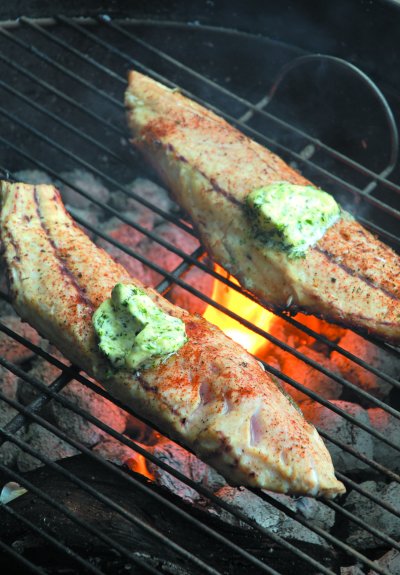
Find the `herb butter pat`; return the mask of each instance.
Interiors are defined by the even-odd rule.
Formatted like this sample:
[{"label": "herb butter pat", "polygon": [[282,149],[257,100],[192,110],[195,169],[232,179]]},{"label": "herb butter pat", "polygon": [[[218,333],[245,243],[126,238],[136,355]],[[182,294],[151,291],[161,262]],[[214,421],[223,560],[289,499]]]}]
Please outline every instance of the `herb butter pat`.
[{"label": "herb butter pat", "polygon": [[299,257],[304,256],[308,247],[312,246],[323,236],[327,229],[339,219],[341,211],[333,197],[327,193],[311,186],[302,186],[284,182],[277,182],[253,191],[246,197],[246,211],[253,224],[254,232],[258,239],[269,247],[286,251],[292,257]]},{"label": "herb butter pat", "polygon": [[184,322],[178,318],[168,315],[159,308],[144,291],[135,286],[118,283],[112,290],[111,298],[102,303],[93,315],[93,325],[98,338],[98,344],[101,351],[108,359],[114,368],[136,370],[141,367],[149,367],[168,357],[180,349],[187,340]]}]

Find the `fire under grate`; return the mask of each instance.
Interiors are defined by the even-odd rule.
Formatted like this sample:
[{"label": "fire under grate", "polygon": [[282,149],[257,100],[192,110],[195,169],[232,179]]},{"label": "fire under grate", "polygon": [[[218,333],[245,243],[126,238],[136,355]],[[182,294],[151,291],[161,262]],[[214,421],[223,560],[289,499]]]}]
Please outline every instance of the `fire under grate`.
[{"label": "fire under grate", "polygon": [[[0,321],[4,341],[16,341],[27,351],[22,360],[5,354],[0,358],[1,371],[25,383],[24,397],[0,387],[0,404],[15,415],[1,422],[2,447],[12,444],[44,465],[29,472],[0,458],[2,485],[13,481],[29,491],[25,496],[1,507],[0,545],[8,572],[61,573],[234,573],[250,568],[252,573],[292,573],[296,568],[308,573],[395,573],[400,548],[399,465],[400,458],[398,350],[369,338],[356,337],[357,345],[349,348],[326,328],[278,312],[280,330],[265,330],[213,300],[208,280],[215,278],[238,293],[238,286],[213,268],[180,212],[155,191],[154,178],[128,143],[122,99],[128,69],[134,68],[180,90],[212,109],[299,168],[309,178],[330,191],[366,225],[396,249],[399,212],[396,118],[381,91],[359,70],[342,60],[310,54],[263,38],[212,27],[156,22],[56,18],[52,20],[22,20],[0,27],[0,115],[3,176],[12,179],[42,171],[72,197],[70,210],[76,220],[103,246],[151,271],[161,293],[180,302],[189,298],[196,309],[211,305],[255,332],[280,352],[266,356],[265,369],[281,379],[286,388],[308,398],[305,413],[319,413],[319,432],[344,466],[336,463],[337,477],[345,483],[349,495],[335,502],[319,501],[313,512],[308,498],[277,497],[262,491],[218,489],[180,464],[182,449],[168,457],[154,446],[155,430],[146,445],[139,422],[134,434],[115,427],[113,419],[90,412],[66,392],[76,382],[137,421],[136,413],[115,401],[109,394],[32,335]],[[340,140],[328,121],[321,125],[318,113],[313,119],[321,134],[312,125],[301,128],[287,101],[300,105],[302,91],[328,78],[361,95],[366,109],[358,114],[344,102],[333,122],[352,131]],[[156,482],[109,461],[102,452],[75,437],[66,425],[55,424],[55,404],[77,415],[111,439],[151,463]],[[34,424],[72,447],[76,457],[55,461],[22,432]],[[314,390],[297,379],[305,365],[313,377],[333,383],[340,392]],[[122,202],[136,204],[160,223],[152,228],[145,217],[133,219]],[[320,351],[345,359],[348,373],[320,359]],[[248,63],[261,46],[269,55],[253,73]],[[124,224],[141,239],[136,246],[114,231]],[[44,373],[31,367],[39,360],[52,367],[53,379],[45,382]],[[281,371],[281,356],[294,358],[294,369]],[[376,130],[362,129],[371,107]],[[368,373],[374,381],[360,387],[357,382],[360,373]],[[9,314],[7,291],[3,284],[0,303]],[[227,66],[240,45],[237,67]],[[199,50],[188,50],[188,34]],[[102,185],[88,186],[88,174]],[[165,253],[175,256],[166,270]],[[327,102],[335,100],[328,88],[324,88]],[[302,336],[282,337],[289,329]],[[304,350],[311,340],[313,353]],[[239,77],[247,69],[246,81]],[[102,196],[101,186],[110,193]]]}]

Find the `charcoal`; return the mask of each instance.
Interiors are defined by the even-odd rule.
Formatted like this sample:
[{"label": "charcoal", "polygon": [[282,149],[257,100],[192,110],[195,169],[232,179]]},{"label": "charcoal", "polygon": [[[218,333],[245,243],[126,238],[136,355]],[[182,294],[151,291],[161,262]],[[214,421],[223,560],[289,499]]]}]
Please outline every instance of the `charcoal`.
[{"label": "charcoal", "polygon": [[[1,297],[0,298],[0,321],[3,321],[4,316],[17,317],[17,315],[14,309],[11,304]],[[7,283],[5,274],[5,270],[0,266],[0,289],[7,293]],[[1,249],[1,244],[0,247]]]},{"label": "charcoal", "polygon": [[[112,218],[103,226],[103,230],[111,237],[118,242],[123,244],[132,249],[134,249],[146,236],[130,225],[116,218]],[[97,244],[104,249],[108,250],[112,244],[106,240],[99,237]],[[124,214],[130,217],[131,213],[128,212]]]},{"label": "charcoal", "polygon": [[323,503],[323,502],[311,497],[301,497],[294,500],[295,504],[295,510],[313,526],[327,530],[333,527],[335,522],[335,511]]},{"label": "charcoal", "polygon": [[[0,332],[0,356],[13,363],[20,364],[34,356],[34,352],[24,345],[21,344],[11,337],[6,335],[4,332]],[[25,338],[35,345],[39,345],[41,339],[38,333],[28,324],[22,321],[17,317],[10,315],[1,316],[1,322],[5,324],[9,329]]]},{"label": "charcoal", "polygon": [[[108,498],[125,511],[125,517],[104,502],[89,494],[74,482],[58,472],[47,467],[27,473],[27,479],[39,488],[45,486],[46,494],[86,523],[128,548],[131,552],[145,559],[149,558],[157,571],[182,575],[203,573],[204,569],[176,554],[169,546],[153,537],[139,525],[128,520],[127,513],[133,516],[141,522],[154,528],[164,536],[180,545],[225,575],[235,575],[239,573],[256,573],[260,571],[232,549],[228,553],[225,545],[190,521],[160,503],[159,496],[193,515],[193,506],[184,504],[177,498],[167,494],[160,488],[135,474],[136,485],[130,484],[114,472],[83,456],[76,456],[60,462],[60,466]],[[63,543],[87,557],[111,552],[115,561],[116,556],[109,544],[102,541],[75,523],[30,491],[8,503],[14,510],[33,522],[42,526]],[[232,542],[284,575],[293,574],[293,554],[270,543],[267,538],[253,530],[247,531],[231,527],[197,508],[195,516],[202,523],[225,535]],[[32,533],[17,519],[0,509],[0,538],[15,548],[26,549],[28,545],[37,549],[38,565],[47,566],[49,548],[42,540],[33,541],[28,539]],[[337,561],[328,548],[321,548],[300,542],[295,545],[330,568],[336,569]],[[67,573],[67,556],[58,552],[51,555],[52,572],[62,567]],[[316,573],[308,564],[298,559],[295,564],[300,573]],[[123,556],[122,564],[130,573],[143,572],[130,570],[129,561]],[[147,490],[140,489],[139,484],[145,485]]]},{"label": "charcoal", "polygon": [[[20,450],[18,446],[14,443],[10,441],[5,441],[0,447],[0,462],[4,465],[10,468],[14,468],[16,466],[18,457],[20,454]],[[19,430],[15,435],[20,438],[23,438],[24,432]],[[12,416],[7,420],[9,420],[16,414],[13,412],[8,414]],[[1,410],[0,412],[0,418],[1,416]]]},{"label": "charcoal", "polygon": [[[109,193],[102,183],[90,173],[86,171],[78,169],[75,169],[69,172],[64,172],[59,175],[78,188],[81,189],[87,193],[93,198],[103,203],[107,202],[109,197]],[[67,185],[61,182],[57,182],[57,186],[61,192],[63,202],[67,205],[80,209],[89,208],[92,210],[98,209],[91,201]]]},{"label": "charcoal", "polygon": [[[345,334],[340,340],[339,345],[370,365],[395,378],[398,377],[400,362],[396,357],[387,351],[376,346],[355,333],[347,330]],[[370,372],[347,358],[338,352],[334,351],[331,356],[333,362],[346,379],[373,395],[382,398],[387,397],[392,387],[389,383]],[[363,405],[363,399],[357,396],[357,402]]]},{"label": "charcoal", "polygon": [[[342,386],[331,378],[292,355],[281,350],[273,352],[277,356],[281,371],[287,376],[292,378],[320,396],[327,399],[335,399],[341,396],[342,390]],[[339,374],[338,370],[335,367],[325,355],[305,345],[299,345],[298,351],[334,373]],[[286,382],[282,382],[284,388],[293,398],[298,403],[309,400],[309,397]]]},{"label": "charcoal", "polygon": [[[183,261],[178,255],[149,238],[144,238],[136,247],[137,252],[145,257],[161,269],[171,272]],[[199,245],[197,240],[192,236],[183,230],[168,222],[158,225],[154,230],[155,234],[175,247],[188,254],[192,253]],[[164,275],[154,271],[148,272],[147,268],[143,271],[147,271],[146,276],[151,276],[151,284],[140,276],[136,274],[136,276],[147,285],[155,286],[164,279]]]},{"label": "charcoal", "polygon": [[[400,446],[400,420],[380,408],[370,408],[368,412],[371,423],[374,429],[384,435],[385,437],[396,445]],[[377,438],[373,437],[374,447],[374,457],[375,461],[393,470],[400,470],[400,452]]]},{"label": "charcoal", "polygon": [[3,427],[12,420],[15,415],[17,415],[18,411],[5,402],[0,400],[0,427]]},{"label": "charcoal", "polygon": [[[132,277],[138,279],[146,285],[154,287],[159,280],[160,276],[150,268],[143,264],[137,259],[102,238],[97,239],[97,245],[107,251],[113,259],[123,266]],[[144,236],[134,228],[127,224],[117,221],[115,226],[106,233],[111,237],[135,252],[139,254],[138,244],[143,240]]]},{"label": "charcoal", "polygon": [[[52,433],[37,423],[31,423],[23,436],[23,440],[34,450],[53,461],[63,459],[79,453],[75,448]],[[37,468],[43,465],[41,461],[21,449],[18,454],[17,461],[17,465],[20,471],[26,472]]]},{"label": "charcoal", "polygon": [[[400,574],[400,553],[397,549],[392,549],[377,560],[375,561],[378,566],[383,569],[387,569],[388,573],[392,573],[393,575]],[[378,573],[374,570],[368,571],[368,575],[378,575]]]},{"label": "charcoal", "polygon": [[14,173],[16,180],[26,183],[37,185],[42,184],[52,184],[53,180],[51,178],[47,173],[39,170],[21,170]]},{"label": "charcoal", "polygon": [[341,567],[340,571],[340,575],[366,575],[366,571],[359,565],[351,565],[353,566]]},{"label": "charcoal", "polygon": [[126,433],[133,438],[138,441],[142,442],[146,444],[153,444],[157,442],[159,434],[153,430],[153,428],[147,425],[137,418],[131,414],[127,413],[126,428]]},{"label": "charcoal", "polygon": [[[195,456],[173,442],[162,438],[156,445],[147,448],[155,457],[164,462],[195,482],[200,484],[213,492],[225,484],[225,480],[212,468],[200,460]],[[157,465],[148,460],[147,466],[154,479],[157,484],[180,496],[183,500],[192,502],[198,500],[199,496],[198,492],[191,488]]]},{"label": "charcoal", "polygon": [[[370,525],[395,539],[400,539],[400,518],[396,516],[368,498],[353,490],[348,496],[343,506],[358,517],[362,517],[364,525]],[[360,485],[364,490],[376,496],[378,500],[390,505],[400,513],[400,485],[395,482],[389,484],[385,484],[381,482],[367,481]],[[382,540],[355,524],[350,524],[349,529],[351,530],[347,540],[349,544],[359,549],[364,549],[377,547],[381,547],[383,544]]]},{"label": "charcoal", "polygon": [[[8,398],[13,400],[17,400],[18,377],[13,373],[4,367],[0,365],[0,392]],[[4,402],[0,401],[0,406],[4,405],[5,407],[9,408],[10,406]]]},{"label": "charcoal", "polygon": [[[178,285],[174,284],[171,290],[167,293],[166,297],[173,303],[178,306],[188,310],[192,313],[196,313],[203,315],[208,304],[201,299],[197,297],[185,288]],[[209,274],[204,272],[196,266],[194,266],[180,276],[182,280],[203,294],[210,297],[212,293],[214,279]]]},{"label": "charcoal", "polygon": [[[370,459],[373,459],[374,449],[374,443],[370,434],[348,420],[316,402],[309,401],[303,403],[301,407],[306,419],[329,434],[334,438],[352,447],[358,452]],[[331,454],[335,468],[342,472],[354,472],[370,468],[367,464],[360,460],[331,442],[326,440],[326,444]],[[368,411],[356,404],[338,400],[333,400],[331,403],[355,418],[362,423],[370,426]]]},{"label": "charcoal", "polygon": [[[10,372],[1,367],[0,368],[0,378],[1,376],[0,384],[2,393],[11,399],[15,399],[17,382],[17,378]],[[19,449],[11,442],[7,441],[0,445],[0,462],[8,466],[12,466],[15,464]],[[19,412],[4,401],[0,400],[0,427],[5,427]]]},{"label": "charcoal", "polygon": [[[149,238],[144,236],[127,224],[119,223],[117,227],[108,232],[109,235],[156,265],[162,270],[171,272],[183,261],[178,255]],[[119,263],[126,269],[131,276],[138,279],[147,286],[154,287],[164,279],[164,275],[154,270],[104,239],[98,239],[97,244],[102,247]],[[155,234],[187,254],[192,253],[199,245],[198,241],[185,231],[170,223],[166,222],[157,226],[154,230]],[[194,306],[193,311],[204,311],[204,305],[199,299],[196,307],[196,298],[179,286],[174,286],[167,296],[171,301],[188,309],[192,309],[189,304],[192,299]],[[212,290],[213,278],[194,267],[188,271],[183,279],[210,296]]]},{"label": "charcoal", "polygon": [[[286,517],[284,513],[273,506],[261,500],[257,495],[246,489],[242,488],[237,488],[227,485],[225,485],[214,494],[223,501],[242,513],[262,527],[268,529],[274,528],[275,533],[285,521]],[[216,505],[209,506],[209,512],[216,515],[225,522],[231,525],[237,526],[243,529],[252,529],[249,525],[241,519]]]},{"label": "charcoal", "polygon": [[[126,425],[126,417],[125,412],[109,401],[90,389],[76,381],[72,381],[62,390],[61,394],[76,406],[89,413],[118,432],[124,432]],[[92,446],[99,442],[100,438],[105,436],[109,437],[107,433],[96,426],[85,418],[73,412],[69,409],[65,407],[58,401],[52,400],[49,406],[49,414],[59,429],[65,431],[70,437],[83,443],[87,446]]]},{"label": "charcoal", "polygon": [[[324,547],[328,547],[327,542],[317,534],[288,516],[272,504],[262,499],[252,492],[242,488],[236,488],[229,486],[225,486],[217,491],[215,495],[231,506],[262,527],[271,531],[286,539],[294,541],[298,541]],[[217,515],[224,521],[230,524],[246,529],[252,528],[246,522],[223,509],[214,505],[210,507],[210,512]],[[266,492],[274,499],[288,507],[291,511],[296,512],[301,516],[305,517],[302,512],[302,505],[298,507],[295,500],[288,496],[270,492]],[[329,517],[324,527],[329,529],[334,524],[334,518],[331,513],[324,516]],[[318,523],[320,523],[323,515],[319,513],[319,518]],[[313,525],[312,520],[309,525]]]},{"label": "charcoal", "polygon": [[[110,197],[110,205],[118,211],[123,213],[130,212],[136,215],[137,221],[149,229],[153,228],[159,223],[163,223],[164,219],[152,210],[147,208],[142,204],[123,192],[117,190],[112,193]],[[170,199],[166,190],[149,180],[142,178],[138,178],[126,186],[131,191],[149,202],[153,205],[168,213],[174,211],[175,205]]]},{"label": "charcoal", "polygon": [[[93,447],[92,451],[97,454],[118,466],[129,465],[128,461],[136,461],[139,459],[143,460],[142,456],[126,445],[112,437],[108,438],[102,437],[95,447]],[[129,466],[133,467],[133,465]]]},{"label": "charcoal", "polygon": [[[99,213],[97,210],[93,210],[85,208],[78,208],[69,206],[69,211],[74,219],[77,217],[91,225],[95,227],[99,226]],[[78,223],[79,226],[84,232],[87,235],[93,240],[94,240],[96,234],[91,230],[87,227],[82,225],[82,226]]]},{"label": "charcoal", "polygon": [[[40,356],[37,356],[32,363],[31,367],[28,372],[29,375],[34,378],[47,385],[53,382],[62,372],[55,366]],[[24,404],[28,404],[36,398],[41,392],[35,387],[28,382],[21,378],[18,381],[18,391],[17,393],[19,401]],[[52,355],[61,360],[63,360],[63,358],[59,352],[54,347],[50,346],[47,351]]]}]

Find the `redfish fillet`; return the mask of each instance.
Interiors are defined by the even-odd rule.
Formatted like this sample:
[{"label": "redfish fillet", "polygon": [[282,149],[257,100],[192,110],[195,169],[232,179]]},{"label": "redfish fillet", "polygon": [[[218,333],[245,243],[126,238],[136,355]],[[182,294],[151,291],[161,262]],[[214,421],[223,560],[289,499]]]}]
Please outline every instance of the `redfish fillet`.
[{"label": "redfish fillet", "polygon": [[[45,185],[35,186],[2,182],[1,187],[1,237],[14,305],[21,317],[57,346],[67,358],[104,384],[106,388],[173,438],[178,440],[219,471],[232,483],[259,487],[277,491],[331,497],[344,491],[344,487],[335,477],[330,455],[316,430],[278,388],[253,357],[200,316],[194,316],[170,303],[153,290],[145,288],[103,250],[96,247],[73,221],[64,208],[59,194],[54,187]],[[92,321],[93,312],[108,298],[116,283],[133,284],[141,288],[166,313],[183,320],[188,340],[180,349],[161,364],[138,371],[117,370],[111,375],[107,359],[100,353]]]},{"label": "redfish fillet", "polygon": [[137,72],[131,72],[125,98],[128,122],[134,138],[133,144],[142,151],[167,185],[174,198],[189,215],[210,255],[240,281],[241,285],[268,307],[310,313],[336,323],[372,334],[394,344],[400,344],[400,261],[397,254],[381,242],[343,210],[341,216],[307,252],[304,257],[292,258],[283,250],[269,249],[251,232],[251,222],[245,208],[246,199],[252,191],[279,182],[303,186],[313,185],[268,150],[250,139],[210,111],[180,94]]}]

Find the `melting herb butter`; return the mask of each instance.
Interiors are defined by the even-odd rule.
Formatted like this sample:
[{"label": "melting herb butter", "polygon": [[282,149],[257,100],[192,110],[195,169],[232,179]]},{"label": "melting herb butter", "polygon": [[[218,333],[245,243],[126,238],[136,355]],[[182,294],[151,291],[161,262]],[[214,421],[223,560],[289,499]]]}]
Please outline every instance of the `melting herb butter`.
[{"label": "melting herb butter", "polygon": [[299,257],[305,255],[306,250],[317,242],[324,234],[328,228],[336,222],[340,215],[340,208],[332,196],[325,192],[310,186],[297,185],[286,182],[277,182],[253,191],[246,197],[246,211],[252,222],[254,232],[258,239],[270,247],[285,250],[292,257]]},{"label": "melting herb butter", "polygon": [[93,325],[98,338],[98,344],[101,351],[108,359],[114,368],[122,368],[136,371],[140,367],[148,367],[169,356],[179,350],[187,340],[184,321],[163,312],[143,291],[135,286],[118,283],[113,289],[111,297],[102,303],[93,315]]}]

